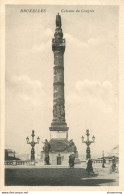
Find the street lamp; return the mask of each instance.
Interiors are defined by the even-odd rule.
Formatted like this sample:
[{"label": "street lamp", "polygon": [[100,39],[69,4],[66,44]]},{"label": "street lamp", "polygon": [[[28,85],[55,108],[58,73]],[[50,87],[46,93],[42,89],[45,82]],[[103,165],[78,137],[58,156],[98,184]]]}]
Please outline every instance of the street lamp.
[{"label": "street lamp", "polygon": [[34,141],[34,135],[35,137],[34,130],[32,130],[32,135],[31,133],[32,139],[31,143],[30,141],[29,143],[29,137],[26,138],[27,144],[30,144],[31,146],[31,161],[35,161],[35,148],[34,150],[35,144],[39,144],[39,141],[40,139],[38,135],[37,142]]},{"label": "street lamp", "polygon": [[90,152],[90,144],[95,142],[95,138],[93,135],[92,140],[92,141],[89,140],[90,132],[89,134],[89,129],[86,130],[87,141],[84,141],[84,136],[82,136],[82,143],[85,143],[87,147],[86,152],[86,159],[90,158],[91,157]]}]

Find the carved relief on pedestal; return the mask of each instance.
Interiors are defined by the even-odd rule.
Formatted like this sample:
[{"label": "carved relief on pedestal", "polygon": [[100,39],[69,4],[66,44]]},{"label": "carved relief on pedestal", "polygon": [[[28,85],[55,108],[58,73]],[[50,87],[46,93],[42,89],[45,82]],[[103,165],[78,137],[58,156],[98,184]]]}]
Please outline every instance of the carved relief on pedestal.
[{"label": "carved relief on pedestal", "polygon": [[64,105],[60,103],[56,103],[53,107],[53,115],[54,119],[58,120],[59,121],[65,121],[65,114]]}]

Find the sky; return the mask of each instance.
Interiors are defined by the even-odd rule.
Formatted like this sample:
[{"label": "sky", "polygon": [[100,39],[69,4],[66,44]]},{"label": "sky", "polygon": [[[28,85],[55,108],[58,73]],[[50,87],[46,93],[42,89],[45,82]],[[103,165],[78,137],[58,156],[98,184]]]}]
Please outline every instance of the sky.
[{"label": "sky", "polygon": [[[80,154],[85,155],[86,149],[86,145],[82,143],[81,138],[82,134],[86,138],[86,129],[90,129],[90,139],[94,135],[96,138],[95,143],[91,145],[91,152],[92,156],[101,156],[103,150],[106,155],[114,146],[119,145],[118,108],[118,20],[118,6],[70,6],[65,5],[60,6],[44,5],[7,5],[6,8],[6,54],[5,58],[6,64],[5,68],[6,74],[6,107],[5,140],[6,148],[14,149],[19,154],[26,154],[30,153],[30,146],[26,144],[26,137],[31,135],[32,130],[35,130],[35,138],[40,137],[40,144],[36,146],[36,153],[40,153],[42,149],[44,140],[50,138],[49,128],[52,121],[53,83],[53,71],[54,61],[52,49],[52,38],[54,38],[56,14],[59,12],[62,20],[62,28],[66,42],[66,47],[64,57],[65,101],[66,121],[69,128],[69,139],[73,139]],[[46,12],[35,13],[21,12],[21,9],[46,9]],[[86,10],[95,10],[92,12],[86,12]],[[76,12],[77,8],[81,12]],[[74,12],[69,12],[69,10],[74,10]]]}]

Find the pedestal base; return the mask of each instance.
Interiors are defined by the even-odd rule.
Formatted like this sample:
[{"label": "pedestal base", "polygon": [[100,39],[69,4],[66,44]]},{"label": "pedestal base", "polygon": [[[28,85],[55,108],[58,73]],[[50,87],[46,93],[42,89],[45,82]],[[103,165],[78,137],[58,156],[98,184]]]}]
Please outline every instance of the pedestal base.
[{"label": "pedestal base", "polygon": [[[56,139],[52,139],[48,142],[49,146],[49,151],[46,150],[46,152],[44,151],[41,152],[41,160],[44,161],[44,164],[53,165],[69,165],[69,156],[73,154],[76,159],[78,157],[78,153],[75,145],[73,141],[73,140],[68,141],[66,138],[54,138]],[[49,161],[48,163],[47,161],[47,157]]]},{"label": "pedestal base", "polygon": [[[58,152],[51,153],[53,152],[49,153],[50,162],[49,160],[51,166],[52,165],[56,165],[69,166],[69,156],[74,153],[72,152],[67,152],[69,153],[60,152],[62,153]],[[45,155],[45,153],[43,152],[41,152],[41,157],[42,161],[44,161]],[[45,162],[44,163],[45,165]]]}]

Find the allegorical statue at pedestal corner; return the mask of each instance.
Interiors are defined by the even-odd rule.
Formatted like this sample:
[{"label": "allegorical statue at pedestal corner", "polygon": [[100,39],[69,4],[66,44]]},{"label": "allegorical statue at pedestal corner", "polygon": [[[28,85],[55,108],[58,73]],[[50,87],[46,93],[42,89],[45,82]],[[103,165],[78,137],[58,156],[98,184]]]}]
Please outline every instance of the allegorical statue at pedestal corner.
[{"label": "allegorical statue at pedestal corner", "polygon": [[51,164],[50,163],[49,159],[50,161],[49,157],[50,145],[47,139],[44,140],[46,141],[42,143],[44,143],[43,150],[45,154],[45,164],[47,165]]},{"label": "allegorical statue at pedestal corner", "polygon": [[44,144],[43,149],[45,153],[49,153],[50,149],[50,145],[47,139],[46,138],[44,143],[43,141]]},{"label": "allegorical statue at pedestal corner", "polygon": [[75,153],[77,152],[77,146],[76,148],[74,141],[73,143],[73,139],[72,138],[69,142],[69,146],[68,146],[70,150],[71,151]]}]

